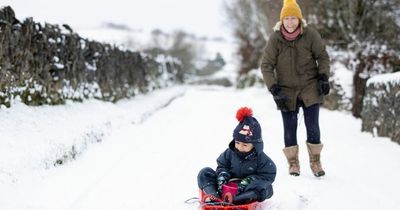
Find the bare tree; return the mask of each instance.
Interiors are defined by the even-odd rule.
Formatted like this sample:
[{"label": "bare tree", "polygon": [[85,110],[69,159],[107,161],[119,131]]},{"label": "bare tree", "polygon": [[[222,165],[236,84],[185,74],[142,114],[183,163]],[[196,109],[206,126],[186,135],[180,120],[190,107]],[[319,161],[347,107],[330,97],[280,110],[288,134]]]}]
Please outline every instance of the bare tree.
[{"label": "bare tree", "polygon": [[346,0],[325,0],[313,2],[317,5],[316,6],[309,8],[309,15],[313,21],[314,24],[333,45],[340,45],[345,48],[349,46],[361,46],[366,42],[377,44],[385,44],[394,49],[400,49],[400,42],[399,35],[400,29],[398,21],[399,17],[399,10],[400,0],[354,0],[350,1]]},{"label": "bare tree", "polygon": [[238,53],[241,59],[241,64],[239,74],[247,74],[250,70],[258,68],[260,59],[267,40],[270,33],[272,33],[274,25],[279,21],[280,11],[282,7],[283,1],[269,0],[232,0],[228,1],[225,1],[225,9],[228,21],[235,37],[239,43]]},{"label": "bare tree", "polygon": [[156,57],[161,54],[169,55],[178,59],[181,63],[182,67],[180,74],[180,75],[187,74],[193,74],[196,70],[194,65],[196,61],[200,55],[202,47],[199,42],[196,41],[194,36],[183,31],[176,31],[171,34],[165,33],[157,28],[156,30],[152,31],[152,37],[151,42],[145,51],[154,57]]},{"label": "bare tree", "polygon": [[233,0],[235,1],[225,2],[225,8],[227,16],[235,37],[239,43],[238,53],[240,57],[241,61],[241,66],[239,72],[240,74],[244,74],[250,71],[250,70],[258,68],[259,62],[259,58],[261,57],[262,49],[265,44],[265,39],[263,35],[265,32],[264,28],[260,24],[259,18],[256,12],[257,8],[254,2],[246,0]]},{"label": "bare tree", "polygon": [[177,31],[173,33],[172,38],[172,43],[171,47],[167,51],[167,53],[175,57],[179,58],[186,73],[193,73],[195,72],[195,68],[194,64],[195,62],[198,58],[197,52],[198,47],[198,43],[194,42],[190,35],[182,31]]}]

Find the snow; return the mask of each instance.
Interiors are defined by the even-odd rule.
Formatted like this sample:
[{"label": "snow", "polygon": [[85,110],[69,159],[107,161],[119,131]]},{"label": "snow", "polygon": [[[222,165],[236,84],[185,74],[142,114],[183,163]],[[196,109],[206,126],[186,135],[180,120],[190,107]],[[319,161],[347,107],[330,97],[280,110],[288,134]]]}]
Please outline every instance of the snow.
[{"label": "snow", "polygon": [[[315,178],[309,169],[305,142],[305,123],[300,121],[298,135],[300,150],[301,177],[294,177],[287,175],[287,164],[283,154],[283,131],[280,113],[276,109],[272,98],[264,88],[253,88],[242,90],[210,86],[180,86],[157,91],[113,104],[92,100],[81,103],[69,103],[64,106],[29,107],[16,102],[10,109],[0,109],[0,149],[0,209],[5,210],[29,210],[130,209],[198,209],[197,204],[186,205],[183,201],[198,194],[196,177],[199,170],[205,166],[216,167],[216,158],[227,147],[236,124],[235,113],[240,106],[248,106],[253,108],[255,116],[261,124],[266,153],[274,160],[278,168],[278,172],[274,187],[275,194],[267,203],[266,209],[286,210],[295,209],[364,209],[400,209],[400,201],[398,197],[400,166],[400,147],[386,138],[374,138],[370,133],[361,133],[361,121],[354,118],[349,114],[321,109],[320,116],[322,140],[325,146],[322,155],[322,162],[327,175],[321,178]],[[75,158],[62,165],[51,165],[56,155],[76,144],[80,152]]]},{"label": "snow", "polygon": [[335,83],[340,85],[343,89],[343,94],[345,98],[352,98],[353,88],[353,72],[347,68],[344,64],[339,62],[336,62],[331,65],[331,71],[334,72],[333,78],[332,78],[335,82]]},{"label": "snow", "polygon": [[[271,210],[370,209],[395,210],[400,208],[400,202],[398,198],[400,167],[400,146],[388,139],[361,132],[361,121],[353,118],[350,114],[321,109],[320,117],[322,141],[325,145],[322,155],[322,162],[327,175],[321,178],[315,178],[310,171],[305,143],[306,136],[304,122],[299,122],[298,135],[300,150],[301,177],[294,177],[287,175],[287,164],[283,154],[283,132],[281,116],[266,88],[254,88],[242,90],[210,86],[179,86],[157,91],[115,103],[103,102],[92,99],[79,103],[69,102],[65,105],[30,107],[13,100],[11,108],[0,107],[0,210],[56,210],[163,209],[199,209],[197,204],[188,205],[182,201],[198,195],[196,176],[199,170],[205,166],[216,167],[216,159],[229,143],[233,129],[237,123],[234,116],[238,107],[249,106],[253,108],[255,116],[262,125],[266,153],[274,160],[278,168],[278,172],[274,187],[275,194],[267,203],[266,209]],[[140,50],[152,43],[149,35],[155,28],[170,33],[176,30],[183,30],[198,37],[208,37],[198,43],[204,46],[204,59],[213,59],[218,51],[228,64],[214,76],[235,79],[239,60],[234,53],[236,48],[226,24],[223,20],[222,0],[189,1],[185,0],[151,0],[77,1],[44,0],[36,1],[14,0],[3,0],[0,6],[11,5],[20,21],[29,16],[36,21],[54,24],[69,24],[73,30],[83,37],[113,44],[123,49]],[[340,83],[346,95],[351,96],[352,72],[336,62],[331,68],[335,73],[334,80]],[[372,77],[367,83],[398,82],[399,73]],[[129,30],[118,30],[103,27],[106,22],[126,26]],[[96,71],[96,63],[85,65],[90,70]],[[54,64],[61,68],[57,61],[54,57]],[[172,59],[167,57],[161,57],[157,60]],[[55,43],[61,40],[48,40]],[[92,89],[99,89],[93,84]],[[64,33],[69,32],[61,27]]]},{"label": "snow", "polygon": [[367,81],[367,86],[371,85],[372,84],[377,85],[381,84],[385,84],[390,83],[394,85],[399,85],[400,83],[400,72],[396,72],[394,73],[389,73],[385,74],[377,75],[371,78]]},{"label": "snow", "polygon": [[[118,123],[131,124],[139,123],[148,115],[167,104],[171,98],[177,97],[181,91],[171,93],[159,91],[158,96],[145,96],[149,99],[141,100],[144,96],[136,96],[135,100],[118,102],[118,107],[111,103],[94,100],[89,100],[82,104],[69,102],[65,105],[53,106],[30,107],[25,105],[20,102],[14,102],[11,109],[3,108],[0,112],[0,131],[1,135],[0,148],[1,158],[0,162],[1,168],[0,178],[0,182],[18,181],[18,177],[24,176],[30,173],[30,170],[49,168],[58,160],[68,153],[73,146],[77,153],[83,152],[90,144],[103,141],[113,126],[119,126]],[[142,110],[138,112],[127,113],[132,109]]]}]

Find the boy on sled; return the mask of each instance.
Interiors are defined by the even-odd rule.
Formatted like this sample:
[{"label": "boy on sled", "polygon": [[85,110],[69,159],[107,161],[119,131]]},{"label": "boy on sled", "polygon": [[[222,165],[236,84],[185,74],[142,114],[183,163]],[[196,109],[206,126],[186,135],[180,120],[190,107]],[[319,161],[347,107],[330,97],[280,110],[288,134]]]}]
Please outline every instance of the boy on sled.
[{"label": "boy on sled", "polygon": [[[233,132],[233,139],[229,144],[228,148],[218,157],[216,171],[209,167],[203,168],[199,173],[197,178],[199,187],[203,192],[207,198],[207,202],[226,202],[238,205],[249,203],[256,201],[260,202],[272,197],[273,193],[272,183],[274,182],[276,175],[276,167],[274,163],[263,151],[263,142],[261,134],[261,128],[258,122],[252,115],[252,109],[244,107],[237,110],[236,117],[239,122]],[[223,191],[229,186],[233,184],[238,190],[228,196],[223,197]]]}]

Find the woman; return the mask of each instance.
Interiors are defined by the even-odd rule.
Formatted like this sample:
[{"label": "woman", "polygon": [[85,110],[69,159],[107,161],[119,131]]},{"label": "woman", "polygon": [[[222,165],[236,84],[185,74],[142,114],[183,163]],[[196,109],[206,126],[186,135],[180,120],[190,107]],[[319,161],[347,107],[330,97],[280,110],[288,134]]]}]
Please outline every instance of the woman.
[{"label": "woman", "polygon": [[281,112],[284,126],[284,137],[285,147],[283,151],[289,163],[289,174],[296,176],[300,175],[300,169],[298,157],[298,147],[296,134],[299,108],[303,109],[307,135],[306,143],[310,159],[310,166],[314,175],[318,177],[325,175],[320,162],[320,155],[323,145],[320,140],[319,117],[319,109],[323,99],[323,95],[327,95],[330,89],[328,80],[329,72],[329,57],[326,51],[321,37],[317,31],[307,26],[306,22],[303,18],[301,10],[295,0],[285,0],[280,16],[280,20],[274,28],[274,32],[270,36],[261,63],[261,68],[264,80],[276,103]]}]

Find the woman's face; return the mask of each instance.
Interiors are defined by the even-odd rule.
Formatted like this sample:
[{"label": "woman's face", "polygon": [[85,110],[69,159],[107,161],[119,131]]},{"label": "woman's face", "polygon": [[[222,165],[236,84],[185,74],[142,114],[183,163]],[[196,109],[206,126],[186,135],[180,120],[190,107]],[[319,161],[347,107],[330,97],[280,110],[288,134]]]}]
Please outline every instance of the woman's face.
[{"label": "woman's face", "polygon": [[300,21],[299,20],[296,16],[287,16],[283,18],[283,24],[286,30],[290,33],[291,33],[296,30],[299,25]]}]

